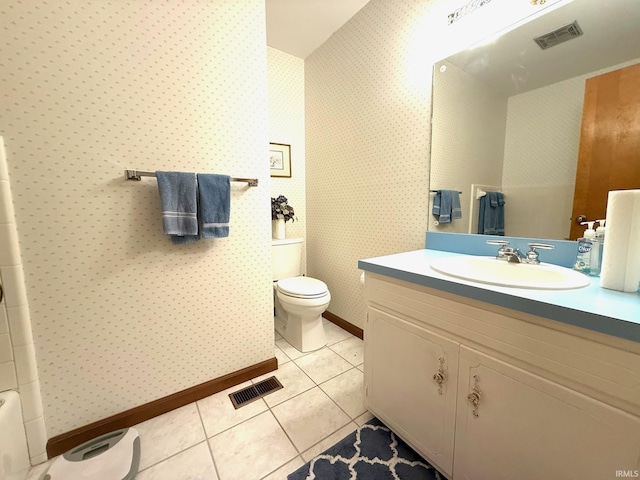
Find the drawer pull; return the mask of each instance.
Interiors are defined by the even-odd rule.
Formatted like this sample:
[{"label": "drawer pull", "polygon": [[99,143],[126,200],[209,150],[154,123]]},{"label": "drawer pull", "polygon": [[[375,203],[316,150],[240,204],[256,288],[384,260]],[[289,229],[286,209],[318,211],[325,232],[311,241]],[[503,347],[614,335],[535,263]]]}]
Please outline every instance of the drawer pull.
[{"label": "drawer pull", "polygon": [[471,393],[467,397],[469,401],[473,406],[472,414],[475,418],[479,417],[478,409],[479,407],[481,396],[481,392],[479,388],[479,378],[478,374],[473,374],[474,381],[474,385]]},{"label": "drawer pull", "polygon": [[441,356],[439,359],[439,368],[437,372],[433,376],[433,378],[438,385],[438,393],[443,396],[443,385],[446,378],[446,373],[444,369],[444,365],[445,359]]}]

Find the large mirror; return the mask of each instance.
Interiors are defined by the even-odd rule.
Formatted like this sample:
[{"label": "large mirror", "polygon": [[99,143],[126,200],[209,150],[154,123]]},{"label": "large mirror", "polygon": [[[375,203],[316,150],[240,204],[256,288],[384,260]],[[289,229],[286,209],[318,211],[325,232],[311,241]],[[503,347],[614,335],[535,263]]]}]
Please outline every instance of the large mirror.
[{"label": "large mirror", "polygon": [[[501,192],[504,196],[504,234],[510,236],[559,239],[575,238],[570,230],[574,222],[574,195],[588,196],[596,210],[588,216],[605,216],[606,194],[590,192],[587,180],[580,194],[576,186],[586,79],[640,63],[640,4],[638,0],[575,0],[565,3],[493,40],[462,51],[434,64],[434,77],[430,187],[433,192],[442,189],[460,191],[462,218],[443,224],[430,214],[429,231],[477,233],[480,204],[485,192]],[[626,120],[628,128],[635,129],[635,137],[640,139],[640,95],[635,94],[637,116]],[[557,44],[543,50],[534,39],[542,36],[541,44]],[[640,145],[636,144],[635,165],[639,164]],[[608,161],[613,161],[620,155],[610,154]],[[640,188],[626,184],[615,188]],[[429,208],[431,213],[434,196],[432,192]],[[640,91],[640,84],[635,83],[634,91]],[[605,171],[616,169],[611,165]]]}]

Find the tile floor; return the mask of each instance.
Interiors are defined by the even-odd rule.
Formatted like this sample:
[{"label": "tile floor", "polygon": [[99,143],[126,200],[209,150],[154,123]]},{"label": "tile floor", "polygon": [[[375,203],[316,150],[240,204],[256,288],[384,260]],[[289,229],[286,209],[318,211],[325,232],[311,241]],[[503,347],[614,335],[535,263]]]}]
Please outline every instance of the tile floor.
[{"label": "tile floor", "polygon": [[[136,480],[285,480],[287,475],[353,431],[372,417],[365,409],[363,399],[363,341],[324,319],[327,347],[305,354],[298,351],[279,335],[275,333],[275,355],[278,360],[278,370],[142,423],[136,426],[141,438],[141,452],[140,471]],[[227,394],[275,374],[283,388],[235,411]],[[28,480],[40,480],[49,466],[47,462],[31,469]]]}]

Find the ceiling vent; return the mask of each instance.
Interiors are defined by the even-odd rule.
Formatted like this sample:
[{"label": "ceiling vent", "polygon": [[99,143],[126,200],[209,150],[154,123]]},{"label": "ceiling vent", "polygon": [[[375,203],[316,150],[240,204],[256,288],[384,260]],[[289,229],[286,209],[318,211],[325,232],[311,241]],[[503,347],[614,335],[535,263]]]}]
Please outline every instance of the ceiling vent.
[{"label": "ceiling vent", "polygon": [[576,20],[573,23],[566,25],[546,34],[545,34],[533,39],[539,45],[542,50],[547,49],[569,40],[581,36],[583,33]]}]

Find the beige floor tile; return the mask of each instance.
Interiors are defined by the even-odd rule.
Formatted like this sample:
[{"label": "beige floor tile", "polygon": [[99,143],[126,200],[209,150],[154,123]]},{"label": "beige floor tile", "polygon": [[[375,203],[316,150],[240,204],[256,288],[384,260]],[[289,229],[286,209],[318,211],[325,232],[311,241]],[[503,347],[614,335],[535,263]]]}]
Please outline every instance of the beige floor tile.
[{"label": "beige floor tile", "polygon": [[364,398],[363,373],[356,368],[352,369],[333,378],[321,384],[320,388],[344,410],[351,419],[355,419],[366,411],[364,403]]},{"label": "beige floor tile", "polygon": [[323,324],[327,341],[327,345],[332,345],[336,343],[346,339],[352,337],[353,335],[340,327],[329,321],[323,318]]},{"label": "beige floor tile", "polygon": [[136,480],[218,480],[207,442],[205,441],[142,471],[136,476]]},{"label": "beige floor tile", "polygon": [[267,395],[262,398],[270,408],[297,395],[316,386],[316,385],[294,362],[290,362],[278,367],[277,371],[268,373],[252,380],[255,383],[270,377],[274,375],[283,386],[283,388]]},{"label": "beige floor tile", "polygon": [[364,357],[364,342],[357,337],[353,336],[349,338],[332,345],[329,348],[348,361],[354,366],[357,366],[363,363]]},{"label": "beige floor tile", "polygon": [[324,439],[301,454],[305,463],[309,461],[329,448],[337,443],[358,428],[358,425],[353,422],[351,422],[346,425]]},{"label": "beige floor tile", "polygon": [[251,385],[249,381],[202,399],[197,402],[207,438],[209,438],[217,434],[265,411],[267,407],[263,399],[259,399],[236,410],[233,405],[229,397],[229,394]]},{"label": "beige floor tile", "polygon": [[363,414],[357,418],[355,420],[359,427],[363,425],[369,421],[374,418],[374,415],[370,412],[368,411]]},{"label": "beige floor tile", "polygon": [[274,407],[272,411],[298,450],[303,452],[324,438],[348,423],[350,419],[318,386]]},{"label": "beige floor tile", "polygon": [[287,476],[291,473],[295,471],[306,463],[305,463],[299,455],[292,460],[274,472],[266,476],[261,480],[287,480]]},{"label": "beige floor tile", "polygon": [[294,360],[301,357],[306,354],[301,352],[291,345],[283,338],[275,341],[275,343],[290,359]]},{"label": "beige floor tile", "polygon": [[291,359],[283,352],[281,348],[274,344],[274,348],[275,356],[278,362],[278,365],[281,365],[291,361]]},{"label": "beige floor tile", "polygon": [[323,349],[313,352],[295,360],[294,361],[312,380],[318,384],[322,383],[352,368],[352,365],[337,354],[328,348]]},{"label": "beige floor tile", "polygon": [[142,470],[205,440],[205,435],[195,402],[162,415],[143,422],[135,426],[140,436],[141,454],[139,470]]},{"label": "beige floor tile", "polygon": [[209,439],[212,453],[221,480],[240,480],[259,479],[273,471],[296,457],[298,453],[272,414],[267,411]]}]

